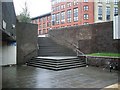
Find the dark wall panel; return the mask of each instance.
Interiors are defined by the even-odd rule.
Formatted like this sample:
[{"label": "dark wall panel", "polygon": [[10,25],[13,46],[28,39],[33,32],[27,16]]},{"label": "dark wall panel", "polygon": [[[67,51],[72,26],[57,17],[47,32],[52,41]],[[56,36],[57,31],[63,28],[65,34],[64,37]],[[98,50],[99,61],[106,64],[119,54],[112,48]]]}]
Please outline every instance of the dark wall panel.
[{"label": "dark wall panel", "polygon": [[13,2],[2,2],[2,21],[3,19],[6,23],[6,30],[5,30],[10,36],[14,36],[15,38],[16,34],[15,29],[11,27],[14,27],[12,26],[13,24],[16,25],[16,16]]},{"label": "dark wall panel", "polygon": [[37,35],[37,25],[28,23],[17,23],[16,29],[17,31],[17,64],[24,64],[25,62],[33,57],[37,56],[37,38],[38,40]]}]

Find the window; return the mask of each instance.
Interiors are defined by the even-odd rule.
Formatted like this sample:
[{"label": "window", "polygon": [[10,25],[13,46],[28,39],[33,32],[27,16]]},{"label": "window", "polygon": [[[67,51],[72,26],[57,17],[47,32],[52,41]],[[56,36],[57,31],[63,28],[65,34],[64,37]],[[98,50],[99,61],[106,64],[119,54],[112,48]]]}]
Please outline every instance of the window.
[{"label": "window", "polygon": [[75,8],[74,11],[74,21],[78,21],[78,8]]},{"label": "window", "polygon": [[84,14],[84,19],[88,19],[89,17],[89,15],[88,14]]},{"label": "window", "polygon": [[55,19],[56,15],[54,13],[52,16],[52,25],[55,25],[56,17]]},{"label": "window", "polygon": [[43,24],[43,28],[46,28],[46,24]]},{"label": "window", "polygon": [[61,24],[64,24],[65,22],[65,12],[61,12]]},{"label": "window", "polygon": [[102,6],[98,6],[98,20],[102,20]]},{"label": "window", "polygon": [[65,5],[61,5],[61,9],[64,9],[65,7]]},{"label": "window", "polygon": [[84,2],[88,2],[88,0],[84,0]]},{"label": "window", "polygon": [[46,20],[46,17],[43,17],[43,22],[47,21]]},{"label": "window", "polygon": [[88,11],[88,6],[84,6],[84,11]]},{"label": "window", "polygon": [[51,23],[49,21],[47,24],[47,27],[50,27],[51,25]]},{"label": "window", "polygon": [[118,4],[118,0],[114,0],[114,4],[117,5]]},{"label": "window", "polygon": [[106,0],[106,3],[109,4],[110,2],[110,0]]},{"label": "window", "polygon": [[52,5],[53,5],[57,2],[55,0],[52,0]]},{"label": "window", "polygon": [[48,16],[47,19],[50,20],[50,16]]},{"label": "window", "polygon": [[47,33],[46,32],[46,29],[43,29],[43,34]]},{"label": "window", "polygon": [[102,0],[98,0],[98,3],[102,3]]},{"label": "window", "polygon": [[52,11],[55,11],[55,9],[56,8],[52,7]]},{"label": "window", "polygon": [[56,11],[58,11],[58,5],[56,8]]},{"label": "window", "polygon": [[41,23],[39,26],[40,30],[42,27]]},{"label": "window", "polygon": [[67,2],[67,7],[70,7],[72,5],[71,2]]},{"label": "window", "polygon": [[110,7],[106,7],[106,20],[110,20]]},{"label": "window", "polygon": [[73,5],[78,5],[78,0],[74,0],[73,3]]},{"label": "window", "polygon": [[71,22],[71,10],[68,10],[67,13],[67,22]]},{"label": "window", "polygon": [[38,19],[41,21],[39,22],[42,22],[42,18]]},{"label": "window", "polygon": [[60,24],[60,13],[57,13],[56,16],[56,24]]},{"label": "window", "polygon": [[58,10],[62,9],[61,8],[61,6],[58,6]]},{"label": "window", "polygon": [[42,34],[41,30],[40,29],[38,33],[40,34],[38,35]]},{"label": "window", "polygon": [[84,25],[90,24],[88,22],[84,22]]},{"label": "window", "polygon": [[118,7],[114,7],[114,16],[118,15]]}]

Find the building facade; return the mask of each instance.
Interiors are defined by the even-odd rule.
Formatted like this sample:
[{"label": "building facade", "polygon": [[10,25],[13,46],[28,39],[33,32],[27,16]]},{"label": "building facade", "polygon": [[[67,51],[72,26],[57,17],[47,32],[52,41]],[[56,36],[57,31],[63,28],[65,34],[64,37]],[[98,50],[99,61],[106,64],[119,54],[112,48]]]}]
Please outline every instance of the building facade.
[{"label": "building facade", "polygon": [[112,21],[113,21],[114,16],[118,15],[118,0],[97,0],[97,2],[94,2],[94,21],[95,23],[99,22]]},{"label": "building facade", "polygon": [[51,27],[51,13],[48,13],[34,18],[32,18],[32,23],[37,24],[38,24],[38,35],[42,34],[46,34]]},{"label": "building facade", "polygon": [[16,27],[15,29],[16,25],[16,16],[14,8],[14,6],[13,2],[6,2],[2,1],[1,3],[0,1],[0,5],[3,5],[1,6],[0,7],[0,17],[2,17],[1,23],[2,22],[0,26],[0,33],[2,37],[2,40],[0,37],[1,41],[0,39],[0,45],[1,43],[2,47],[0,47],[0,53],[2,53],[1,59],[2,57],[2,62],[0,62],[0,66],[9,65],[16,64]]},{"label": "building facade", "polygon": [[[43,34],[47,33],[48,30],[51,29],[61,28],[70,26],[83,25],[96,23],[101,22],[112,21],[114,16],[118,15],[118,0],[92,0],[92,3],[91,0],[51,0],[51,15],[49,12],[49,16],[48,14],[40,16],[40,17],[33,18],[33,23],[34,23],[38,24],[38,34]],[[44,25],[45,24],[41,24],[39,23],[43,23],[42,18],[46,17],[46,20],[47,20],[48,15],[50,18],[51,19],[45,22],[47,23]],[[50,25],[49,26],[47,25],[48,21]],[[46,25],[46,27],[44,26]]]},{"label": "building facade", "polygon": [[80,25],[88,24],[92,24],[94,21],[94,3],[92,2],[88,2],[88,0],[84,0],[83,2],[78,2],[77,0],[71,1],[73,2],[68,2],[68,0],[64,1],[66,0],[62,1],[64,0],[53,0],[51,1],[52,5],[52,13],[51,11],[52,19],[52,28],[57,28],[69,26]]}]

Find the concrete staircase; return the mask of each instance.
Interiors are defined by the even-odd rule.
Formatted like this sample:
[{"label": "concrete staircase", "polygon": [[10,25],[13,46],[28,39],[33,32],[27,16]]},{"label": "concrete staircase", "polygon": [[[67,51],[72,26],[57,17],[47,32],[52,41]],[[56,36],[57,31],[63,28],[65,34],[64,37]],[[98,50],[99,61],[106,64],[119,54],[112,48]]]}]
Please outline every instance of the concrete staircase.
[{"label": "concrete staircase", "polygon": [[86,66],[85,59],[83,58],[79,58],[77,57],[75,52],[72,50],[64,46],[58,44],[48,37],[40,37],[38,40],[39,48],[38,52],[38,56],[39,57],[33,58],[27,62],[27,65],[30,66],[42,68],[53,70],[61,70],[75,68],[79,67]]},{"label": "concrete staircase", "polygon": [[48,37],[40,37],[38,40],[39,48],[38,52],[39,56],[76,56],[76,54],[77,53],[73,52],[73,50],[66,47],[62,45],[60,45],[58,44]]},{"label": "concrete staircase", "polygon": [[53,70],[57,71],[60,70],[70,69],[75,68],[86,66],[85,60],[84,59],[80,59],[77,57],[63,57],[63,59],[58,59],[59,57],[52,58],[54,57],[51,58],[49,57],[50,58],[42,57],[38,57],[31,59],[28,63],[27,62],[28,66],[30,66],[42,68]]}]

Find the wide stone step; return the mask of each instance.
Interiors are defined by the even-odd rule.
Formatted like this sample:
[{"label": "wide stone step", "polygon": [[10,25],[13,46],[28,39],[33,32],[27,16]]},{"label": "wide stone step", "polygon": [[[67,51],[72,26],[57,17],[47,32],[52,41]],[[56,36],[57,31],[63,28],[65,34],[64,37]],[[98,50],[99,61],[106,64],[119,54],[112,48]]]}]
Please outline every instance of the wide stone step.
[{"label": "wide stone step", "polygon": [[48,63],[44,62],[40,63],[30,62],[28,64],[43,65],[49,66],[58,67],[70,66],[77,65],[84,64],[86,63],[79,63],[81,62],[77,63],[73,62],[75,63]]},{"label": "wide stone step", "polygon": [[37,67],[46,69],[58,71],[61,70],[63,70],[75,68],[82,67],[86,66],[86,64],[82,64],[69,66],[59,67],[48,66],[44,65],[40,65],[30,64],[29,66]]},{"label": "wide stone step", "polygon": [[41,62],[56,62],[54,63],[59,62],[70,62],[81,61],[83,61],[77,58],[65,59],[59,59],[61,60],[57,59],[59,60],[55,59],[51,59],[39,58],[41,59],[37,58],[33,58],[35,59],[31,59],[30,61],[34,62],[38,62],[36,61]]},{"label": "wide stone step", "polygon": [[40,53],[37,55],[42,56],[74,56],[76,55],[65,53],[67,54],[63,53]]},{"label": "wide stone step", "polygon": [[86,66],[86,65],[85,61],[83,61],[77,57],[37,57],[32,59],[28,62],[27,63],[28,66],[32,66],[40,68],[44,68],[54,70],[62,70],[66,69],[75,68],[79,67]]},{"label": "wide stone step", "polygon": [[30,61],[29,64],[32,63],[36,63],[45,64],[58,65],[69,64],[73,64],[84,63],[86,62],[74,61],[66,61],[68,62],[64,61],[61,62],[57,61],[59,62],[55,61],[57,62],[47,61]]}]

